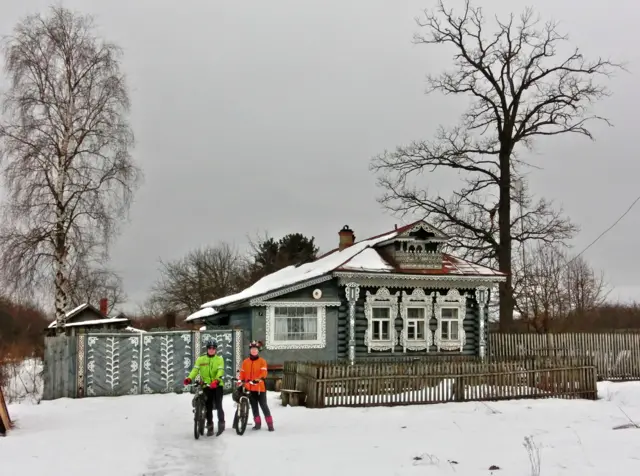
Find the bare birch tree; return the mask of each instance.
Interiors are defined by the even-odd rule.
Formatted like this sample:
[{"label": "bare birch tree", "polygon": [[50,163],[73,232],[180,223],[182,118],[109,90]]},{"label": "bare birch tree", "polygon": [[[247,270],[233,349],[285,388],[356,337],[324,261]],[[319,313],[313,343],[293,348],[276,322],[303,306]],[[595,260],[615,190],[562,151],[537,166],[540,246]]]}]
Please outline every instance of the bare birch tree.
[{"label": "bare birch tree", "polygon": [[[619,66],[606,59],[587,60],[577,48],[564,55],[558,50],[569,39],[560,33],[555,22],[540,23],[530,8],[518,17],[511,15],[504,21],[496,19],[493,30],[487,23],[480,8],[473,7],[468,0],[461,14],[457,15],[441,0],[435,11],[425,11],[425,16],[417,22],[427,33],[414,37],[417,44],[448,46],[453,49],[453,68],[438,75],[428,77],[429,92],[468,96],[472,103],[454,128],[440,128],[433,141],[418,141],[381,154],[372,160],[372,169],[381,175],[380,184],[385,191],[380,201],[389,209],[404,213],[412,212],[453,230],[471,250],[496,260],[499,270],[508,274],[507,282],[500,284],[500,327],[505,330],[512,323],[514,303],[511,275],[513,231],[518,229],[512,213],[513,181],[524,173],[529,165],[517,157],[518,147],[532,147],[536,138],[564,134],[576,134],[593,138],[588,126],[593,121],[608,121],[590,112],[590,105],[610,93],[597,79],[610,76]],[[449,199],[435,197],[411,182],[418,174],[436,169],[447,169],[461,174],[466,184]],[[547,228],[560,219],[560,228],[549,235],[555,240],[562,237],[567,224],[544,202],[532,208],[531,220]],[[528,234],[540,234],[537,225],[529,228]]]},{"label": "bare birch tree", "polygon": [[32,15],[19,22],[4,45],[5,69],[11,82],[3,101],[3,120],[0,127],[3,167],[2,172],[7,195],[0,234],[1,259],[0,266],[6,284],[22,291],[38,286],[53,284],[58,329],[62,329],[69,296],[69,266],[80,257],[106,259],[109,244],[117,233],[119,221],[125,217],[141,174],[129,153],[133,143],[133,135],[126,117],[129,107],[129,99],[124,76],[120,68],[121,51],[117,46],[95,36],[93,18],[55,6],[45,15]]}]

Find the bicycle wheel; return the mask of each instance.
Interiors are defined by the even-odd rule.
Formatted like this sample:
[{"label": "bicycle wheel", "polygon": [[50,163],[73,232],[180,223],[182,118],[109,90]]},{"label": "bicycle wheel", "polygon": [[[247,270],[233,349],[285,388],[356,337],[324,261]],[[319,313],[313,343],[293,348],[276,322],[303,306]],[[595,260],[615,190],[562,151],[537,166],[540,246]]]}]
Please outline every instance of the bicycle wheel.
[{"label": "bicycle wheel", "polygon": [[194,406],[194,437],[196,440],[199,439],[200,434],[200,423],[201,407],[202,405],[200,399],[196,399]]},{"label": "bicycle wheel", "polygon": [[201,436],[204,435],[205,427],[206,414],[206,410],[205,403],[203,399],[201,399],[200,404],[200,408],[199,429],[199,433]]},{"label": "bicycle wheel", "polygon": [[246,398],[241,398],[239,408],[239,414],[238,423],[236,427],[236,431],[238,435],[243,435],[246,430],[248,419],[249,410],[249,406],[248,402]]}]

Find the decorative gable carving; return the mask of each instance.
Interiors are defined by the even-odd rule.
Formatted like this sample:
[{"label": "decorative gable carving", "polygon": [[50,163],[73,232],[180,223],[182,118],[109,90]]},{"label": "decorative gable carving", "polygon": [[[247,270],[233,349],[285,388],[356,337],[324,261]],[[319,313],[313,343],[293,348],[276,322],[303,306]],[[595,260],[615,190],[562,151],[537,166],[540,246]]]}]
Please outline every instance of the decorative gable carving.
[{"label": "decorative gable carving", "polygon": [[402,268],[427,269],[441,269],[443,257],[442,254],[442,248],[449,238],[443,233],[428,224],[424,222],[419,222],[409,229],[405,231],[389,242],[385,243],[385,249],[393,258],[396,263]]}]

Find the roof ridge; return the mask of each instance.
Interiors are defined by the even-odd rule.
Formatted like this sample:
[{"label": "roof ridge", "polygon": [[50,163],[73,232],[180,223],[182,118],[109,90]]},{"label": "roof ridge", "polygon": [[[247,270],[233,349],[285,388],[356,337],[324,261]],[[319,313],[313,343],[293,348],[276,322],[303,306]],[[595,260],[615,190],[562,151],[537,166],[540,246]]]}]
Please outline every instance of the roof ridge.
[{"label": "roof ridge", "polygon": [[[409,223],[388,231],[354,242],[351,246],[368,241],[377,239],[389,234],[394,233],[401,233],[405,231],[416,224],[420,222],[424,222],[424,219],[420,219],[413,222]],[[337,247],[332,249],[324,254],[315,259],[316,261],[321,259],[339,250],[339,247]]]}]

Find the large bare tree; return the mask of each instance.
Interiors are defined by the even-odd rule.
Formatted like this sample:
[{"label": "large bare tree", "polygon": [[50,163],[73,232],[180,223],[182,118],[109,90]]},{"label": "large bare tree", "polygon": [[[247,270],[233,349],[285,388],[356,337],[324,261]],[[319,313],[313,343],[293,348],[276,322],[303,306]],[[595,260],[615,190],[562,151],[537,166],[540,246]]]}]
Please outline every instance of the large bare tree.
[{"label": "large bare tree", "polygon": [[247,271],[245,258],[231,245],[223,243],[217,246],[201,248],[190,251],[183,258],[167,262],[160,261],[160,277],[153,287],[148,307],[161,312],[173,312],[184,314],[195,312],[205,302],[239,291],[244,287]]},{"label": "large bare tree", "polygon": [[[573,232],[573,227],[544,201],[529,207],[528,224],[522,233],[518,216],[511,207],[514,197],[514,179],[522,178],[529,165],[517,156],[518,148],[532,147],[536,138],[571,133],[593,138],[588,126],[592,120],[608,121],[590,112],[590,106],[610,92],[598,81],[612,74],[619,66],[606,59],[587,60],[577,48],[565,54],[558,51],[569,39],[560,33],[555,22],[541,23],[530,8],[518,17],[511,15],[504,21],[496,20],[492,26],[488,26],[481,9],[473,7],[468,0],[459,16],[441,0],[436,10],[426,12],[418,24],[427,32],[414,37],[417,44],[449,46],[453,51],[453,68],[440,74],[428,77],[429,92],[468,96],[471,102],[458,125],[451,128],[441,127],[433,141],[418,141],[381,154],[372,160],[372,169],[381,175],[380,183],[385,192],[381,199],[383,204],[392,210],[423,215],[458,236],[461,242],[477,255],[495,260],[499,269],[509,276],[500,286],[500,327],[505,330],[512,323],[514,304],[512,282],[512,241],[520,239],[560,240]],[[446,169],[459,173],[466,183],[448,199],[432,195],[412,181],[418,175],[435,169]]]},{"label": "large bare tree", "polygon": [[68,283],[70,267],[79,257],[105,260],[109,244],[116,234],[120,220],[125,217],[141,174],[129,153],[133,143],[133,135],[127,120],[129,99],[124,75],[120,68],[121,49],[95,36],[93,18],[54,6],[46,15],[34,14],[19,22],[4,46],[5,68],[10,80],[10,86],[3,100],[3,120],[0,126],[3,167],[2,171],[7,194],[0,234],[1,259],[0,266],[6,285],[22,290],[53,283],[58,330],[62,328],[69,297]]}]

